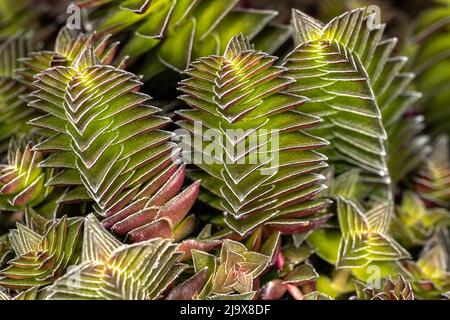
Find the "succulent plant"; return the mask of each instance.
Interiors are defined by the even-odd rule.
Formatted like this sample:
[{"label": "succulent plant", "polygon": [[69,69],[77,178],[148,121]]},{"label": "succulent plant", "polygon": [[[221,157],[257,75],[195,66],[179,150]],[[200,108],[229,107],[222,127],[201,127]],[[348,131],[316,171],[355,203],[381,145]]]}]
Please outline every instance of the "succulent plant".
[{"label": "succulent plant", "polygon": [[409,258],[410,254],[404,249],[393,239],[387,234],[390,220],[385,218],[390,215],[385,213],[392,210],[389,203],[383,203],[364,213],[353,203],[344,199],[338,199],[337,204],[337,210],[339,222],[342,234],[337,261],[337,267],[342,268],[355,268],[367,266],[373,261],[392,261]]},{"label": "succulent plant", "polygon": [[[298,80],[290,85],[288,92],[304,96],[312,100],[301,110],[324,118],[323,124],[310,132],[331,142],[326,151],[331,163],[335,165],[338,173],[354,168],[359,168],[369,181],[376,182],[391,183],[386,156],[386,145],[387,133],[385,127],[398,120],[405,111],[420,95],[405,89],[415,75],[401,72],[407,60],[403,57],[391,57],[396,41],[395,39],[382,39],[385,25],[376,25],[372,15],[367,14],[364,8],[347,12],[331,21],[326,25],[300,11],[293,10],[292,22],[295,29],[294,37],[297,47],[286,59],[285,65],[289,70],[288,75]],[[389,187],[383,196],[387,199],[391,198]]]},{"label": "succulent plant", "polygon": [[391,222],[391,233],[395,235],[401,242],[403,244],[408,247],[422,245],[431,235],[435,229],[441,226],[448,226],[450,223],[450,214],[445,208],[437,208],[431,209],[427,208],[425,204],[418,195],[412,192],[407,192],[403,194],[402,204],[397,209],[397,215]]},{"label": "succulent plant", "polygon": [[220,262],[215,272],[213,280],[213,285],[210,291],[214,294],[228,294],[234,292],[244,294],[252,291],[253,284],[253,280],[258,277],[267,266],[270,261],[270,257],[262,255],[258,253],[250,252],[242,244],[226,240],[224,241],[220,255]]},{"label": "succulent plant", "polygon": [[358,299],[363,300],[414,300],[414,293],[411,284],[400,274],[395,282],[388,278],[385,279],[382,288],[378,289],[369,287],[365,287],[364,284],[357,283],[356,288],[357,286]]},{"label": "succulent plant", "polygon": [[[334,1],[170,0],[78,0],[74,3],[52,0],[0,1],[0,300],[287,300],[295,306],[305,300],[449,300],[450,285],[448,258],[450,243],[450,160],[448,136],[448,26],[448,0],[437,3],[349,0]],[[245,303],[234,315],[251,311],[254,305]],[[415,10],[424,14],[415,22]],[[167,316],[177,308],[167,308]]]},{"label": "succulent plant", "polygon": [[[276,58],[255,50],[244,36],[237,36],[231,40],[224,55],[207,57],[193,63],[187,74],[191,77],[183,81],[181,89],[185,94],[179,97],[194,109],[176,112],[184,119],[176,123],[194,138],[181,140],[185,158],[191,157],[201,170],[191,172],[191,177],[201,180],[206,191],[200,198],[225,212],[225,224],[243,236],[261,225],[286,233],[293,233],[310,230],[326,221],[327,216],[318,212],[327,206],[327,200],[316,199],[316,195],[324,189],[323,178],[317,171],[326,166],[326,158],[316,151],[328,143],[324,140],[307,134],[299,130],[316,125],[320,120],[316,117],[293,112],[293,109],[303,104],[306,99],[282,92],[293,81],[284,76],[285,68],[274,66]],[[200,139],[203,148],[198,151],[195,139]],[[201,136],[208,134],[212,137],[203,142]],[[248,144],[253,152],[242,152]],[[207,129],[197,128],[199,123],[203,124]]]},{"label": "succulent plant", "polygon": [[198,297],[208,297],[213,300],[216,297],[232,294],[239,294],[243,297],[252,298],[256,293],[253,289],[253,281],[268,267],[271,257],[255,252],[249,251],[243,244],[226,239],[223,243],[219,259],[212,255],[199,251],[193,251],[193,261],[196,273],[206,268],[206,282],[202,292],[199,293]]},{"label": "succulent plant", "polygon": [[438,297],[450,289],[450,274],[448,270],[448,230],[444,228],[436,230],[435,234],[429,239],[423,248],[418,260],[416,262],[410,261],[405,261],[405,266],[412,277],[412,284],[417,295],[423,299],[430,299]]}]

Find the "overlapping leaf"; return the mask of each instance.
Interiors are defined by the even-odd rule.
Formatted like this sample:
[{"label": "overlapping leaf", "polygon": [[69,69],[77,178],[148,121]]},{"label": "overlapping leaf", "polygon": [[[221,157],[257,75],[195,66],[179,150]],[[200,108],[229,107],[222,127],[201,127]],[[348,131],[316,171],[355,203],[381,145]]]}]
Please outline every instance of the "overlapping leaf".
[{"label": "overlapping leaf", "polygon": [[[101,222],[106,228],[110,228],[117,234],[123,236],[127,235],[127,239],[134,242],[146,240],[154,238],[162,238],[173,239],[177,241],[181,240],[189,235],[195,227],[196,221],[193,215],[187,216],[191,207],[196,199],[199,191],[200,186],[199,182],[196,182],[181,192],[180,191],[185,179],[185,166],[183,165],[174,172],[172,176],[165,178],[168,181],[160,180],[150,181],[148,184],[153,190],[159,186],[159,190],[153,194],[147,191],[139,193],[133,202],[116,212],[110,211],[107,218]],[[194,246],[197,241],[192,240]],[[168,171],[170,173],[175,169],[172,169]]]},{"label": "overlapping leaf", "polygon": [[[59,32],[55,40],[53,50],[46,50],[31,52],[19,59],[20,63],[17,67],[21,67],[16,72],[21,81],[31,88],[36,75],[52,67],[59,66],[72,66],[80,55],[87,47],[92,46],[95,54],[101,64],[111,64],[115,58],[118,44],[117,42],[109,44],[109,34],[99,38],[94,34],[82,34],[64,27]],[[123,69],[127,59],[122,59],[117,66],[119,69]]]},{"label": "overlapping leaf", "polygon": [[448,232],[445,228],[441,228],[427,241],[421,253],[417,262],[409,261],[405,261],[405,266],[412,276],[412,284],[418,296],[427,299],[439,297],[450,289],[450,273],[448,270],[449,249],[447,241],[448,241]]},{"label": "overlapping leaf", "polygon": [[213,280],[212,292],[216,294],[228,294],[236,291],[237,292],[242,294],[247,293],[252,291],[253,284],[253,280],[259,276],[265,269],[270,261],[269,257],[256,253],[247,251],[245,247],[239,243],[226,240],[223,244],[220,256],[220,261]]},{"label": "overlapping leaf", "polygon": [[[425,90],[425,99],[416,104],[420,94],[410,89],[414,75],[404,71],[407,59],[395,55],[396,39],[383,39],[385,25],[376,25],[376,17],[363,8],[346,12],[326,25],[295,9],[293,16],[296,48],[280,67],[271,55],[287,38],[290,29],[269,24],[277,12],[236,8],[239,0],[77,0],[78,5],[89,10],[81,16],[88,35],[62,28],[51,51],[29,52],[30,37],[22,30],[34,30],[36,43],[54,36],[55,24],[63,23],[65,1],[0,0],[0,179],[0,211],[0,227],[0,300],[85,299],[143,300],[148,299],[280,299],[311,300],[346,298],[356,289],[357,299],[448,299],[450,280],[448,269],[449,183],[450,165],[447,136],[439,137],[432,149],[427,134],[448,133],[448,67],[448,7],[424,13],[410,52],[416,54],[408,69],[419,73],[416,89]],[[192,109],[178,111],[181,155],[193,164],[188,168],[177,158],[179,149],[170,140],[176,135],[164,130],[171,120],[159,115],[160,109],[149,105],[150,96],[142,93],[142,78],[124,70],[126,59],[115,59],[118,48],[122,57],[130,55],[131,69],[145,76],[145,88],[170,85],[194,59],[181,84],[182,98]],[[41,138],[38,146],[25,140],[10,149],[9,157],[1,158],[12,135],[25,136],[31,130]],[[200,199],[212,208],[199,203],[194,214],[188,215],[200,190],[200,180],[184,189],[186,174],[193,180],[202,179]],[[402,244],[414,254],[425,244],[418,260],[413,260]],[[164,91],[154,91],[159,97],[174,99]],[[109,45],[109,33],[122,42]],[[337,219],[330,219],[329,209],[336,209]],[[408,177],[422,164],[415,180]],[[331,202],[321,197],[336,199],[336,204],[325,210]],[[318,13],[329,3],[317,4]],[[93,211],[86,219],[62,216],[83,216]],[[26,107],[32,89],[34,100]],[[177,107],[172,102],[164,111]],[[84,244],[81,238],[84,220]]]},{"label": "overlapping leaf", "polygon": [[223,243],[219,259],[212,255],[199,251],[193,251],[193,259],[195,271],[199,272],[204,269],[207,269],[206,277],[207,281],[199,297],[217,298],[236,293],[242,295],[250,295],[251,298],[256,294],[253,290],[253,280],[259,276],[267,267],[270,261],[270,257],[262,254],[250,251],[241,243],[226,239]]},{"label": "overlapping leaf", "polygon": [[430,154],[431,148],[429,145],[430,139],[425,133],[425,117],[418,115],[420,116],[415,116],[405,117],[390,126],[388,130],[388,161],[387,163],[393,185],[397,185],[424,162]]},{"label": "overlapping leaf", "polygon": [[33,287],[29,289],[21,292],[13,297],[11,297],[5,293],[4,293],[0,291],[0,300],[15,300],[19,301],[24,300],[39,300],[40,294],[39,296],[38,287]]}]

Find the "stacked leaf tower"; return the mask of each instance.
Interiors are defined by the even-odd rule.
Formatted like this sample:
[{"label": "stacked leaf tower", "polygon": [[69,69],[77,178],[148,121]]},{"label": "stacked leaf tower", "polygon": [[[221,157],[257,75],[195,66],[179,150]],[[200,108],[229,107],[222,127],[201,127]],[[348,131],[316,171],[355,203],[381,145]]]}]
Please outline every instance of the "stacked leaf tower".
[{"label": "stacked leaf tower", "polygon": [[70,6],[81,24],[78,29],[61,23],[67,18],[65,1],[0,1],[0,300],[105,299],[130,300],[229,300],[302,300],[345,299],[376,300],[449,299],[450,275],[448,269],[450,210],[449,90],[448,58],[436,43],[448,33],[449,7],[437,5],[425,12],[403,43],[387,35],[388,27],[364,7],[338,13],[330,22],[322,22],[298,9],[292,9],[290,26],[275,22],[278,11],[245,8],[236,0],[157,0],[81,0]]}]

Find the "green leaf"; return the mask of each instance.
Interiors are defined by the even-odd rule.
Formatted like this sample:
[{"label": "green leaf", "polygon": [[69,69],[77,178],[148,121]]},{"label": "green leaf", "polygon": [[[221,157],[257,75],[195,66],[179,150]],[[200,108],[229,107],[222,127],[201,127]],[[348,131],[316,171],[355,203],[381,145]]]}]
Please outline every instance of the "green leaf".
[{"label": "green leaf", "polygon": [[192,258],[195,271],[197,273],[201,272],[202,270],[206,270],[206,279],[205,284],[198,296],[201,300],[202,299],[206,298],[210,292],[212,288],[215,274],[218,266],[218,262],[215,256],[202,251],[196,250],[192,250]]},{"label": "green leaf", "polygon": [[450,130],[448,125],[449,117],[447,110],[449,95],[448,85],[450,77],[449,69],[450,63],[449,19],[450,10],[447,3],[435,4],[424,10],[415,18],[416,23],[405,46],[405,51],[409,53],[411,57],[414,57],[410,64],[410,68],[418,74],[415,86],[425,94],[419,103],[419,109],[424,112],[426,121],[433,135],[444,134],[449,134]]},{"label": "green leaf", "polygon": [[173,30],[173,36],[165,41],[161,46],[161,48],[158,54],[158,57],[163,64],[170,67],[179,72],[181,72],[187,68],[189,63],[191,60],[191,52],[195,36],[196,28],[196,19],[190,19],[178,30]]},{"label": "green leaf", "polygon": [[[222,20],[215,31],[219,40],[220,46],[220,53],[225,52],[227,45],[234,35],[241,34],[241,33],[246,37],[252,39],[267,29],[264,27],[279,14],[275,11],[266,10],[242,9],[236,9]],[[278,42],[282,44],[283,42]]]},{"label": "green leaf", "polygon": [[254,44],[256,49],[262,51],[266,52],[270,54],[274,54],[292,35],[291,28],[285,25],[271,24],[265,28],[252,40]]},{"label": "green leaf", "polygon": [[338,259],[338,255],[339,245],[341,241],[341,234],[339,230],[334,229],[320,228],[311,233],[306,240],[308,245],[312,247],[316,254],[322,259],[331,264],[335,265]]},{"label": "green leaf", "polygon": [[393,185],[396,185],[410,174],[414,170],[416,169],[426,160],[430,153],[429,138],[424,132],[425,126],[425,118],[422,116],[414,116],[410,117],[405,117],[389,127],[388,134],[388,162],[388,166]]},{"label": "green leaf", "polygon": [[286,284],[291,284],[297,286],[301,286],[314,282],[319,276],[312,265],[308,263],[305,263],[298,266],[292,271],[285,276],[283,278],[283,283]]},{"label": "green leaf", "polygon": [[442,208],[428,209],[425,204],[418,195],[412,192],[406,192],[403,194],[402,205],[397,209],[398,217],[392,226],[392,233],[402,241],[410,246],[417,245],[422,245],[425,241],[439,225],[450,225],[450,213],[446,210]]},{"label": "green leaf", "polygon": [[318,291],[327,295],[333,298],[336,298],[341,295],[349,293],[354,291],[354,286],[351,281],[351,269],[339,269],[334,271],[330,277],[324,274],[320,274],[317,280],[316,285]]},{"label": "green leaf", "polygon": [[450,289],[450,274],[448,271],[448,246],[447,242],[448,238],[448,230],[445,228],[439,228],[435,233],[425,244],[417,262],[411,261],[405,262],[405,267],[412,276],[413,279],[412,284],[418,296],[419,296],[423,299],[434,299],[438,298]]},{"label": "green leaf", "polygon": [[253,286],[253,280],[257,278],[267,267],[270,261],[270,257],[254,252],[248,250],[241,243],[229,240],[224,240],[220,254],[220,263],[217,268],[213,280],[213,285],[211,289],[211,293],[219,295],[237,292],[241,294],[248,294],[252,292]]}]

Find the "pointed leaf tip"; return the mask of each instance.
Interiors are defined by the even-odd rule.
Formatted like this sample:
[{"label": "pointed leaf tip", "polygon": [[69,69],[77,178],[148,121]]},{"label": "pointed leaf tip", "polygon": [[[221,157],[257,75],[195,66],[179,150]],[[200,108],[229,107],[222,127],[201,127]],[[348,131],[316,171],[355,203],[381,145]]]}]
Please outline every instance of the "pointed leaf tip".
[{"label": "pointed leaf tip", "polygon": [[318,20],[297,9],[293,9],[292,14],[292,23],[295,29],[294,38],[296,45],[299,45],[311,41],[315,40],[319,38],[323,29],[325,25]]},{"label": "pointed leaf tip", "polygon": [[229,58],[235,57],[237,55],[242,52],[248,51],[250,50],[254,50],[254,46],[250,43],[249,38],[245,37],[242,33],[238,35],[233,37],[229,42],[225,51],[225,56]]}]

